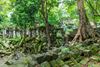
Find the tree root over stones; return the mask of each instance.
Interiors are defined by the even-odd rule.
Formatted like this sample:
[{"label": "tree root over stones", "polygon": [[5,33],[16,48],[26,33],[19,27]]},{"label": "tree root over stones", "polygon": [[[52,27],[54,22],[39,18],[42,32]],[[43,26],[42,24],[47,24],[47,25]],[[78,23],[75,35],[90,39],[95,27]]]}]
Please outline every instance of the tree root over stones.
[{"label": "tree root over stones", "polygon": [[87,25],[81,24],[80,27],[79,27],[77,32],[72,42],[76,42],[77,41],[81,42],[87,39],[91,39],[89,38],[94,39],[98,39],[98,37],[100,37],[99,33],[96,32],[89,24]]}]

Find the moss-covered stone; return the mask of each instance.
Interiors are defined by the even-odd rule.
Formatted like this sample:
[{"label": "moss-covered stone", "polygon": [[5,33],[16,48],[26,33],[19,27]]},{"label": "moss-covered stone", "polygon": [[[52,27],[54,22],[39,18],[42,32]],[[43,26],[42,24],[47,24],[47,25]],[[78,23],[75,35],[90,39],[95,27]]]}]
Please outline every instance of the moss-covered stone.
[{"label": "moss-covered stone", "polygon": [[59,64],[57,64],[56,60],[54,60],[50,62],[51,66],[52,67],[60,67]]},{"label": "moss-covered stone", "polygon": [[60,60],[62,59],[58,59],[57,58],[56,63],[61,67],[65,64],[64,61]]},{"label": "moss-covered stone", "polygon": [[41,63],[41,67],[51,67],[49,63],[49,62],[46,61],[46,62]]},{"label": "moss-covered stone", "polygon": [[92,56],[91,58],[92,60],[100,62],[100,57],[98,56]]},{"label": "moss-covered stone", "polygon": [[79,64],[86,64],[89,60],[89,58],[85,58],[79,62],[81,63]]},{"label": "moss-covered stone", "polygon": [[61,67],[70,67],[68,65],[64,65]]}]

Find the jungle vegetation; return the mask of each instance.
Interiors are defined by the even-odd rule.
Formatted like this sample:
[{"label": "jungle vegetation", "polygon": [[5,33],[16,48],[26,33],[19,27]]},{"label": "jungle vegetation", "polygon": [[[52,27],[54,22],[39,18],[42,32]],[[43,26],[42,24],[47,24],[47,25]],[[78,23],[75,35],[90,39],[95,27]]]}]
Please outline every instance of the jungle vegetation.
[{"label": "jungle vegetation", "polygon": [[0,0],[0,67],[100,67],[100,0]]}]

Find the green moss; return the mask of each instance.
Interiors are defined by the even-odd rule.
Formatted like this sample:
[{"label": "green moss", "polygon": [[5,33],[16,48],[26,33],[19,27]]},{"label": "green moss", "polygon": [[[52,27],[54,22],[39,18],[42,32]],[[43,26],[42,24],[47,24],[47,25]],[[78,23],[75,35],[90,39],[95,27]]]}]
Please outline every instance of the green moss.
[{"label": "green moss", "polygon": [[50,66],[49,62],[45,61],[47,62],[43,62],[41,65],[41,67],[50,67]]},{"label": "green moss", "polygon": [[59,67],[59,66],[56,61],[57,60],[54,60],[50,62],[51,66],[54,67]]},{"label": "green moss", "polygon": [[62,59],[58,59],[57,58],[56,63],[61,67],[65,64],[64,61],[60,60]]}]

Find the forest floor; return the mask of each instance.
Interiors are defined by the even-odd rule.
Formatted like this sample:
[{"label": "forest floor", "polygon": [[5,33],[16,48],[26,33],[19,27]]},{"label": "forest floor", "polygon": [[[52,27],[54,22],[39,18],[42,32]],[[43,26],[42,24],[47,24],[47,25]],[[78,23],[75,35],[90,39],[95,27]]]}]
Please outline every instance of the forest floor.
[{"label": "forest floor", "polygon": [[[77,44],[66,47],[64,45],[63,47],[55,48],[55,50],[46,52],[47,53],[33,54],[24,54],[19,52],[19,53],[15,55],[15,54],[6,55],[0,58],[0,67],[100,67],[100,44],[98,43],[93,43],[90,45],[91,44],[81,43],[75,43]],[[57,58],[54,58],[55,57]],[[54,59],[51,59],[52,58]]]}]

